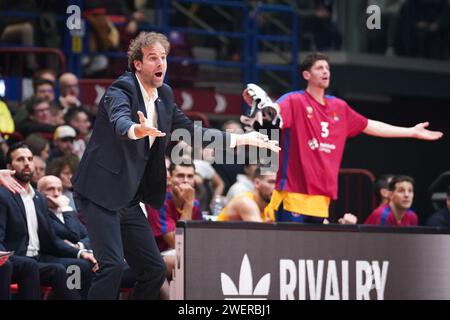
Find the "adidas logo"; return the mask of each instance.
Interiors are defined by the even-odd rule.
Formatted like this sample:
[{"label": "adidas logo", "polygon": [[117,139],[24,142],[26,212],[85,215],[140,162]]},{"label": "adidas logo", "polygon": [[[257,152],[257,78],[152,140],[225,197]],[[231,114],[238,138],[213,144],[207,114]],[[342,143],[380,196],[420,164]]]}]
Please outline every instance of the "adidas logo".
[{"label": "adidas logo", "polygon": [[240,270],[239,279],[239,291],[236,286],[230,277],[225,273],[221,272],[221,282],[223,295],[225,296],[225,300],[266,300],[269,292],[270,284],[270,273],[265,274],[259,281],[253,290],[253,279],[251,267],[247,254],[245,254],[242,261]]}]

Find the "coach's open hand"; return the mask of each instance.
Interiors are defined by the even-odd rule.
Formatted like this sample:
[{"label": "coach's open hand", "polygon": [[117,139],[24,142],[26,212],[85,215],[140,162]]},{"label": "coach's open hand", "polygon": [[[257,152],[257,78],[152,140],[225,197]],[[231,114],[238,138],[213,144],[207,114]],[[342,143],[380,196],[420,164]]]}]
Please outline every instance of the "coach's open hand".
[{"label": "coach's open hand", "polygon": [[237,134],[236,137],[236,144],[237,146],[242,145],[250,145],[269,149],[275,152],[278,152],[282,149],[277,145],[279,141],[273,140],[269,140],[268,136],[255,131],[253,131],[248,133],[242,134]]},{"label": "coach's open hand", "polygon": [[141,111],[136,112],[138,115],[140,124],[137,126],[135,126],[134,130],[135,134],[138,139],[142,138],[146,136],[158,137],[162,137],[166,135],[165,133],[151,126],[149,122]]}]

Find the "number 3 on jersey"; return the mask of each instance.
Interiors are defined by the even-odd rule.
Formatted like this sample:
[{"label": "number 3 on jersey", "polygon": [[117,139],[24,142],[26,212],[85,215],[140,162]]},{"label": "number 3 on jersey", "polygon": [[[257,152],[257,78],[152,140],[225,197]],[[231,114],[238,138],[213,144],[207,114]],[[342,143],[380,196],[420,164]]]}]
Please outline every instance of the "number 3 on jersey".
[{"label": "number 3 on jersey", "polygon": [[325,138],[329,136],[329,128],[328,130],[329,123],[327,122],[320,122],[321,126],[322,126],[322,130],[321,135],[324,139]]}]

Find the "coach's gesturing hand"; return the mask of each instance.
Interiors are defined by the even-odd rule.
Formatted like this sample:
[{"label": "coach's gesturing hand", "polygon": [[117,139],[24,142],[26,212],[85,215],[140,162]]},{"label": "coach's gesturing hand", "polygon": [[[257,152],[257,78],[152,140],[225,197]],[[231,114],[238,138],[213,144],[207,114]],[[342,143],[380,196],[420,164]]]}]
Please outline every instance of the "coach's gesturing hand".
[{"label": "coach's gesturing hand", "polygon": [[236,134],[236,144],[237,146],[242,145],[248,145],[260,147],[269,149],[275,152],[278,152],[282,149],[277,145],[279,141],[273,140],[269,140],[268,136],[255,131],[253,131],[248,133],[242,134]]},{"label": "coach's gesturing hand", "polygon": [[156,137],[162,137],[166,135],[165,133],[151,126],[150,122],[148,120],[141,111],[137,111],[140,123],[134,127],[134,132],[137,138],[139,139],[147,136]]}]

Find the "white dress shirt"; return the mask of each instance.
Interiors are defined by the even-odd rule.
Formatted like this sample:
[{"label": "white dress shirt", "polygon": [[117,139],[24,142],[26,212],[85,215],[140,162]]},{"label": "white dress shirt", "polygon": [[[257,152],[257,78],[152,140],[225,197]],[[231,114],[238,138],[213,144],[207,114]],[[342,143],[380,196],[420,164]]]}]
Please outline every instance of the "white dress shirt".
[{"label": "white dress shirt", "polygon": [[[147,115],[146,117],[148,122],[151,127],[157,128],[157,123],[158,118],[157,113],[155,109],[155,102],[158,98],[158,93],[157,89],[154,89],[154,94],[150,97],[137,76],[136,77],[139,84]],[[134,132],[134,128],[139,124],[133,124],[128,131],[128,137],[131,139],[136,140],[137,138]],[[156,137],[149,137],[149,143],[150,149]]]},{"label": "white dress shirt", "polygon": [[40,244],[38,234],[38,224],[36,211],[35,206],[33,199],[35,196],[35,192],[33,188],[29,184],[29,188],[20,194],[24,205],[26,215],[28,232],[29,238],[28,246],[26,255],[31,257],[39,254]]}]

